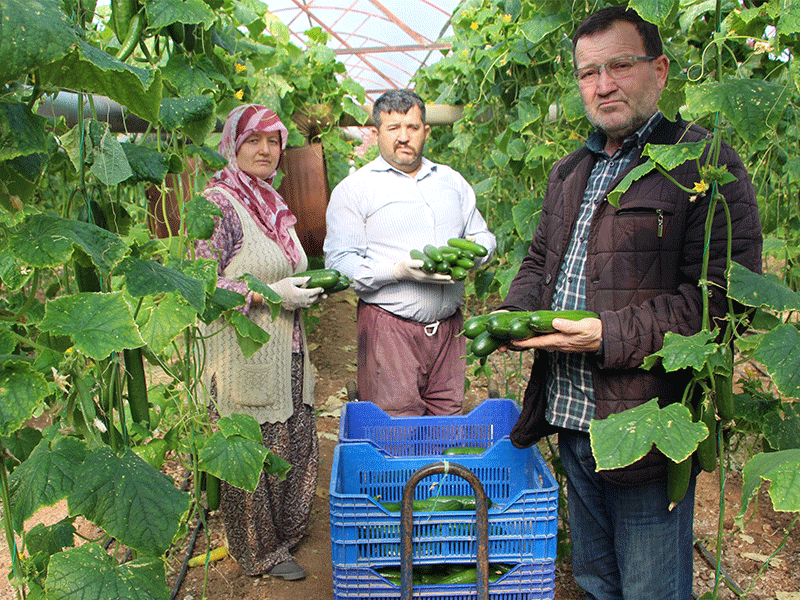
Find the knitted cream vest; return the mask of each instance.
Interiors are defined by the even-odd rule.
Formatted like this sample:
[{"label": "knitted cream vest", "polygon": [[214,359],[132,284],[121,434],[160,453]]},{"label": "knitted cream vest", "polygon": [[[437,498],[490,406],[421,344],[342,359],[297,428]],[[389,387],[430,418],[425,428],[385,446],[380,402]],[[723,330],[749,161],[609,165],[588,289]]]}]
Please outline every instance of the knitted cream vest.
[{"label": "knitted cream vest", "polygon": [[[294,311],[282,310],[273,322],[268,305],[251,306],[249,318],[270,335],[270,339],[250,358],[245,359],[238,345],[234,328],[228,326],[205,340],[205,364],[202,377],[204,385],[209,389],[212,376],[216,376],[216,406],[220,415],[227,416],[233,413],[251,414],[258,422],[285,422],[293,413],[291,390],[291,364]],[[237,213],[243,228],[243,242],[240,250],[223,272],[224,278],[233,279],[248,272],[265,283],[272,283],[292,275],[291,264],[276,242],[264,234],[250,214],[235,197],[223,190]],[[300,322],[303,344],[303,402],[313,406],[314,378],[306,344],[305,330],[301,318]],[[224,319],[220,319],[208,326],[199,327],[205,336],[215,332],[225,325]],[[304,252],[296,273],[305,270],[308,263]],[[293,227],[289,232],[299,248],[300,244]]]}]

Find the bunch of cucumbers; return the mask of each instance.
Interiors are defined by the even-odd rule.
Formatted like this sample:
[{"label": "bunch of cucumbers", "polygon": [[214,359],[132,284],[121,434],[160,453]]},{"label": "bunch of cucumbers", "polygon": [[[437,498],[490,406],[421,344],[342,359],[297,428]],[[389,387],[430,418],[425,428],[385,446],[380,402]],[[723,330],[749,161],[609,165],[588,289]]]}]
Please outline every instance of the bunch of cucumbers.
[{"label": "bunch of cucumbers", "polygon": [[437,273],[450,275],[453,280],[460,281],[466,279],[469,270],[475,266],[475,257],[485,257],[489,251],[483,246],[472,241],[461,238],[451,238],[445,246],[436,246],[432,244],[426,244],[422,250],[414,249],[410,250],[410,258],[423,261],[422,270],[429,274]]},{"label": "bunch of cucumbers", "polygon": [[539,310],[537,311],[516,311],[500,312],[475,316],[466,320],[463,326],[463,334],[471,340],[468,351],[479,358],[487,356],[509,341],[527,339],[535,336],[555,332],[551,322],[556,318],[567,319],[577,321],[586,318],[599,318],[598,314],[585,310]]},{"label": "bunch of cucumbers", "polygon": [[[413,512],[454,511],[476,511],[476,500],[474,495],[438,495],[423,499],[414,499],[412,505]],[[401,502],[394,502],[386,501],[379,503],[389,512],[401,512]],[[487,508],[491,508],[492,504],[491,499],[487,498]]]},{"label": "bunch of cucumbers", "polygon": [[352,285],[352,280],[346,275],[341,273],[335,269],[314,269],[298,273],[293,276],[298,277],[309,277],[309,281],[303,287],[310,289],[320,287],[324,289],[324,294],[329,294],[342,291],[348,288]]},{"label": "bunch of cucumbers", "polygon": [[[438,565],[414,565],[412,573],[413,585],[454,585],[475,584],[477,580],[477,570],[475,565],[445,564]],[[513,565],[501,563],[489,563],[489,583],[495,582],[512,569]],[[395,585],[401,585],[401,572],[400,567],[383,567],[375,571]]]}]

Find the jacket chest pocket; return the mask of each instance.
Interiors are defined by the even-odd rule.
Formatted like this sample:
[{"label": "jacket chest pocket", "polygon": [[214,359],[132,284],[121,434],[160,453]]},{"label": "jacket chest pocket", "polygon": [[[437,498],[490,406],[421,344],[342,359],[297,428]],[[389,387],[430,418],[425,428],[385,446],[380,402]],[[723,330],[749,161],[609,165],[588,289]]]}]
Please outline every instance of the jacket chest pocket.
[{"label": "jacket chest pocket", "polygon": [[602,233],[613,246],[615,251],[634,251],[639,252],[651,250],[656,251],[663,249],[675,209],[671,204],[662,203],[639,204],[622,207],[615,212],[611,229]]}]

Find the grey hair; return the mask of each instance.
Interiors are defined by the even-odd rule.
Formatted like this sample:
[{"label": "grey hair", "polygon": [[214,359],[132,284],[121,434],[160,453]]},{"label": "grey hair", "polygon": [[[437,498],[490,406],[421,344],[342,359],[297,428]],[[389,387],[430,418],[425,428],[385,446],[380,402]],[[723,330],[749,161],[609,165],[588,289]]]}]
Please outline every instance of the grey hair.
[{"label": "grey hair", "polygon": [[381,120],[381,113],[386,113],[397,112],[405,114],[415,105],[420,109],[423,123],[425,122],[425,104],[419,95],[412,91],[403,89],[404,90],[390,90],[382,94],[374,103],[372,113],[373,123],[376,128],[380,128]]}]

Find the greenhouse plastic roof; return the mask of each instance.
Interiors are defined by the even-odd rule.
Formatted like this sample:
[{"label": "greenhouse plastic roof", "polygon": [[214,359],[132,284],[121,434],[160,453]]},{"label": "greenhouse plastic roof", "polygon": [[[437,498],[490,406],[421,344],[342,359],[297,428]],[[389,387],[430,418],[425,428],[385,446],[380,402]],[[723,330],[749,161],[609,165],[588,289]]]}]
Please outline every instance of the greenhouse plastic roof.
[{"label": "greenhouse plastic roof", "polygon": [[331,35],[329,45],[346,68],[347,74],[365,89],[368,103],[372,103],[385,90],[413,87],[409,81],[422,68],[439,60],[450,46],[441,39],[451,34],[450,18],[461,0],[265,0],[269,10],[291,29],[295,43],[304,48],[306,41],[304,32],[313,27],[320,27]]}]

